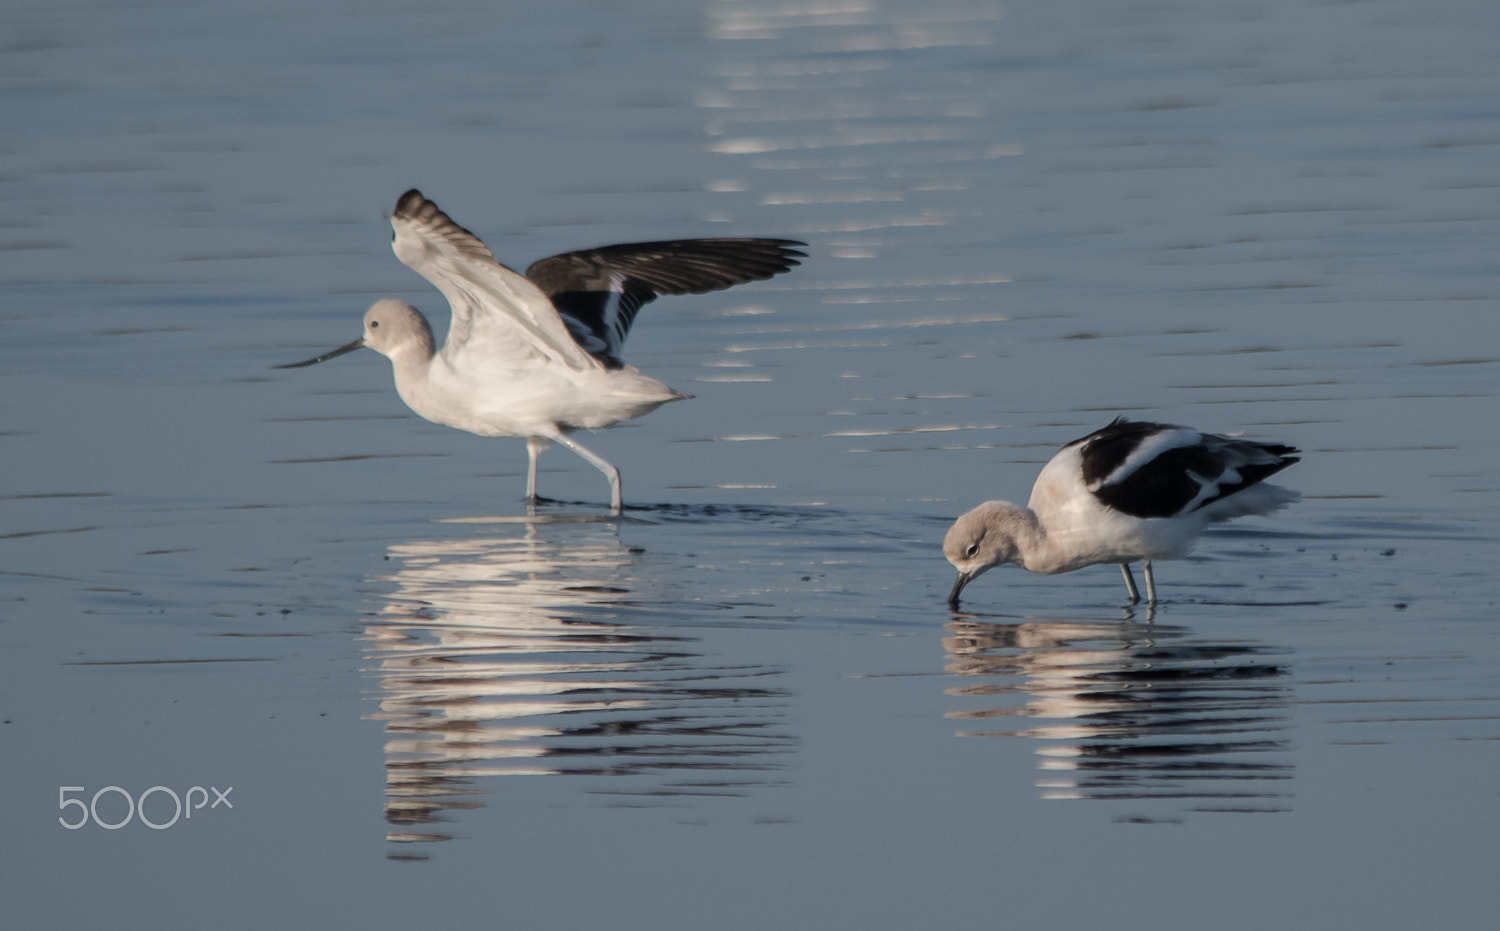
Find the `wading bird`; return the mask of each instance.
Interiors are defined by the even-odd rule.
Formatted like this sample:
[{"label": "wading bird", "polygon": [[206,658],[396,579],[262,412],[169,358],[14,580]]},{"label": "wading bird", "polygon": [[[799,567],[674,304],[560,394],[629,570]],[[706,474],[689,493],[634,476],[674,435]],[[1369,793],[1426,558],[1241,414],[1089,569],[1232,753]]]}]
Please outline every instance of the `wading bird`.
[{"label": "wading bird", "polygon": [[446,340],[439,349],[426,318],[410,304],[392,299],[378,301],[365,313],[363,337],[320,356],[276,368],[306,367],[367,346],[390,358],[399,397],[416,413],[430,421],[484,436],[525,437],[529,456],[526,501],[536,503],[537,456],[553,441],[569,448],[607,476],[614,513],[623,507],[618,469],[568,436],[577,429],[596,430],[643,416],[665,403],[690,397],[622,363],[623,342],[640,308],[660,295],[699,294],[772,277],[799,265],[804,243],[781,239],[718,238],[624,244],[570,252],[539,260],[521,274],[499,263],[482,241],[413,189],[400,196],[391,219],[396,257],[432,283],[449,301],[452,317]]},{"label": "wading bird", "polygon": [[1183,558],[1208,524],[1243,516],[1269,514],[1299,499],[1298,492],[1263,482],[1266,478],[1299,461],[1297,448],[1203,433],[1187,427],[1121,419],[1063,447],[1039,473],[1027,508],[1004,501],[987,501],[957,519],[946,534],[943,553],[959,572],[948,601],[955,608],[966,584],[994,566],[1010,562],[1035,573],[1055,574],[1103,563],[1120,564],[1132,604],[1141,600],[1128,563],[1143,562],[1149,604],[1157,603],[1152,560]]}]

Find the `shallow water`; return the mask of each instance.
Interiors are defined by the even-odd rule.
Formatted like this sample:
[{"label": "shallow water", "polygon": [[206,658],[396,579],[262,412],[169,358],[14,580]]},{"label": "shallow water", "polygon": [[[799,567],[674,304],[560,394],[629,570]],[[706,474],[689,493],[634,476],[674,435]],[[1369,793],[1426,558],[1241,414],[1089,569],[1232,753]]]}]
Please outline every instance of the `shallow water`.
[{"label": "shallow water", "polygon": [[[1053,3],[667,0],[498,7],[457,0],[416,10],[394,5],[20,5],[0,59],[10,133],[0,148],[0,270],[0,743],[0,887],[15,927],[400,926],[443,919],[536,928],[995,925],[1213,927],[1491,927],[1500,757],[1499,432],[1500,161],[1498,15],[1484,2]],[[622,469],[627,513],[611,519],[601,476],[562,449],[542,457],[541,491],[560,500],[526,515],[524,443],[459,435],[407,413],[373,352],[290,373],[269,369],[351,340],[370,300],[399,295],[440,318],[441,297],[390,255],[383,211],[415,184],[513,264],[595,243],[713,235],[780,235],[808,241],[810,259],[791,275],[725,293],[653,303],[635,324],[628,361],[696,398],[583,441]],[[1052,578],[999,569],[971,585],[956,615],[938,542],[953,516],[984,498],[1022,499],[1050,451],[1122,412],[1294,444],[1306,457],[1283,477],[1306,498],[1289,511],[1212,530],[1191,559],[1157,566],[1164,605],[1130,611],[1110,566]],[[196,785],[204,805],[159,831],[127,816],[126,794],[156,824]]]}]

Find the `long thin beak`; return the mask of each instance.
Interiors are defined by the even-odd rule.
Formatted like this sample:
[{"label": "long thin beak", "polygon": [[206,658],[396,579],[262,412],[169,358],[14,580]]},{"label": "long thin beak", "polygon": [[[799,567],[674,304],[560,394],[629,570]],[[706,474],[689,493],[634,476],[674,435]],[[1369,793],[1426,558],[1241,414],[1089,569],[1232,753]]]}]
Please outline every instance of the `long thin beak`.
[{"label": "long thin beak", "polygon": [[348,344],[313,358],[299,362],[274,366],[275,369],[286,369],[310,366],[348,353],[364,347],[364,341],[362,337]]},{"label": "long thin beak", "polygon": [[958,608],[960,593],[974,576],[970,574],[960,572],[957,578],[948,598],[948,603],[951,608]]}]

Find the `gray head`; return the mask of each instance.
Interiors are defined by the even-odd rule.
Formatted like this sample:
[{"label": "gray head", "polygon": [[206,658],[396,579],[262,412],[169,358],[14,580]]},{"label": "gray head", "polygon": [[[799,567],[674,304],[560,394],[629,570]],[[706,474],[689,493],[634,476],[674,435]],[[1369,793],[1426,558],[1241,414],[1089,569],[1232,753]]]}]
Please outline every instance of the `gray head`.
[{"label": "gray head", "polygon": [[948,599],[950,606],[957,606],[961,591],[972,580],[997,565],[1017,561],[1020,553],[1016,539],[1020,526],[1029,524],[1026,510],[1005,501],[990,501],[980,505],[958,518],[946,533],[943,546],[945,556],[958,571],[958,576]]},{"label": "gray head", "polygon": [[403,301],[392,299],[383,299],[372,305],[364,315],[364,335],[359,339],[323,354],[301,362],[275,366],[275,368],[290,368],[310,366],[365,347],[371,348],[394,360],[397,356],[412,352],[418,353],[420,362],[430,359],[435,351],[435,344],[429,324],[419,311]]},{"label": "gray head", "polygon": [[406,352],[416,352],[424,362],[434,354],[435,344],[429,324],[419,311],[401,300],[385,299],[377,302],[368,309],[364,318],[365,333],[361,341],[363,345],[393,359]]}]

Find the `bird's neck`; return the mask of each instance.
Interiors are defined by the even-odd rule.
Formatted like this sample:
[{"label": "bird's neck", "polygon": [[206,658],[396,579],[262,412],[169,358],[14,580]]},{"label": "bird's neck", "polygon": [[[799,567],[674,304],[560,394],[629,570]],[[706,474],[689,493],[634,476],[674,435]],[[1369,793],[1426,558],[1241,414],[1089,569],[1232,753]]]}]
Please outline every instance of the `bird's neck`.
[{"label": "bird's neck", "polygon": [[1060,572],[1071,568],[1070,561],[1034,511],[1028,508],[1017,508],[1010,527],[1017,550],[1016,564],[1029,571],[1045,574]]},{"label": "bird's neck", "polygon": [[435,352],[434,343],[430,333],[425,329],[416,334],[417,338],[401,345],[395,351],[388,354],[392,366],[395,383],[400,396],[416,413],[430,420],[436,419],[426,410],[427,390]]},{"label": "bird's neck", "polygon": [[412,328],[408,337],[386,353],[398,375],[412,379],[425,378],[436,351],[436,344],[430,328],[424,319],[418,315],[419,326]]}]

